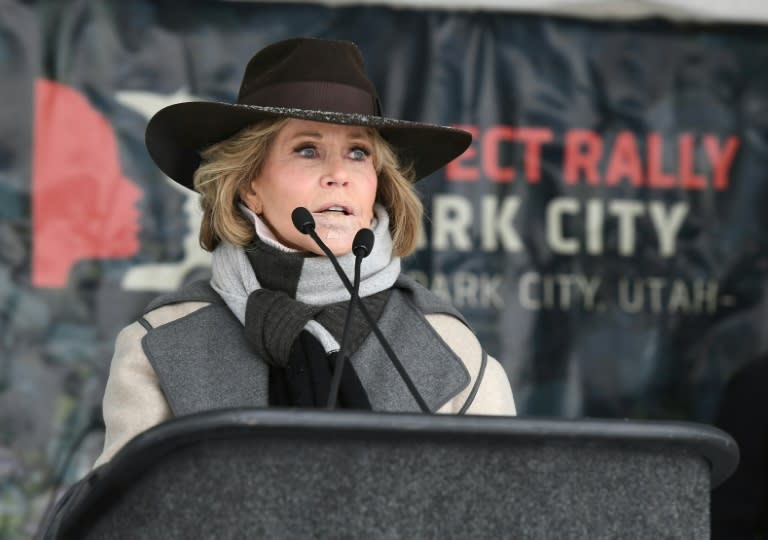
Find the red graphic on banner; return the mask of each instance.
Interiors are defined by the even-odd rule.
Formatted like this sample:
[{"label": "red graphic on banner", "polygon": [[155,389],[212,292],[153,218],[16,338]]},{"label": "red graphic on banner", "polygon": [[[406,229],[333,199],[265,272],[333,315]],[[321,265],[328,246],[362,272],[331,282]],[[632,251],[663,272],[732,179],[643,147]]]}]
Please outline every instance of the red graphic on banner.
[{"label": "red graphic on banner", "polygon": [[34,135],[32,200],[33,237],[32,284],[39,287],[65,287],[72,266],[79,260],[130,257],[138,251],[139,212],[135,204],[143,193],[121,170],[116,137],[108,120],[90,105],[86,98],[73,89],[53,81],[37,80],[36,85]]}]

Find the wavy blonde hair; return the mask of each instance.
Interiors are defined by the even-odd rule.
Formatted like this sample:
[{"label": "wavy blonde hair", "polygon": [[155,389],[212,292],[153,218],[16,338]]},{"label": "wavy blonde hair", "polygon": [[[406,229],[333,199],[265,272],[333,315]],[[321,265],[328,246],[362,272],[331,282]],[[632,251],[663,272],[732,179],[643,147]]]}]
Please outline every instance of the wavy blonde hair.
[{"label": "wavy blonde hair", "polygon": [[[260,173],[271,144],[288,119],[282,118],[273,120],[265,120],[244,129],[229,138],[208,147],[201,152],[201,164],[194,174],[193,183],[195,190],[200,193],[200,202],[203,214],[199,237],[200,245],[208,251],[213,251],[219,243],[223,241],[239,246],[245,246],[251,243],[255,234],[254,227],[238,208],[242,195],[250,190],[251,181]],[[394,255],[404,257],[413,252],[419,239],[423,210],[422,204],[413,186],[413,168],[400,163],[393,149],[376,130],[371,128],[369,132],[371,136],[373,164],[378,178],[376,201],[385,207],[389,215]]]}]

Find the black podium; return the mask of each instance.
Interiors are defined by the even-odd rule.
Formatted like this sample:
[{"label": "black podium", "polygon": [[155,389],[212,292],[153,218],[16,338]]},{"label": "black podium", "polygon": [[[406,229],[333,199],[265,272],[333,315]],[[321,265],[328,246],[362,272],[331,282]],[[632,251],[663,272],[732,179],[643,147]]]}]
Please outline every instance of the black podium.
[{"label": "black podium", "polygon": [[392,539],[499,538],[529,539],[709,538],[709,491],[734,471],[739,453],[731,437],[712,427],[688,423],[605,420],[560,420],[500,417],[471,417],[306,410],[236,409],[179,418],[149,430],[131,441],[112,461],[91,474],[72,495],[54,527],[57,538],[99,539],[382,538]]}]

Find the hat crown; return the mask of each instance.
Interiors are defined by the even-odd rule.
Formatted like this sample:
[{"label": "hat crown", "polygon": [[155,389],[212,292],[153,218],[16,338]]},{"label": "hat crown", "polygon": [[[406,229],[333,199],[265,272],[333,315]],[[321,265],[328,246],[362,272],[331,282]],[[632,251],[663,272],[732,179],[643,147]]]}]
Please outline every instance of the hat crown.
[{"label": "hat crown", "polygon": [[286,107],[311,110],[323,110],[333,112],[381,115],[379,100],[374,85],[367,77],[361,52],[355,44],[349,41],[308,38],[294,38],[273,44],[256,53],[247,65],[238,96],[238,104],[268,107]]}]

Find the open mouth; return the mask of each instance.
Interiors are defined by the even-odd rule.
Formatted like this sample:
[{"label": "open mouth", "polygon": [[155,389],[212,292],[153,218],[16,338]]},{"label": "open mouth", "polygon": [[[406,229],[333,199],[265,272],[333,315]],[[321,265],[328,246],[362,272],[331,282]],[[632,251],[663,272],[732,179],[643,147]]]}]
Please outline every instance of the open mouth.
[{"label": "open mouth", "polygon": [[329,215],[348,216],[353,214],[350,209],[346,207],[337,205],[333,205],[317,212],[319,214]]}]

